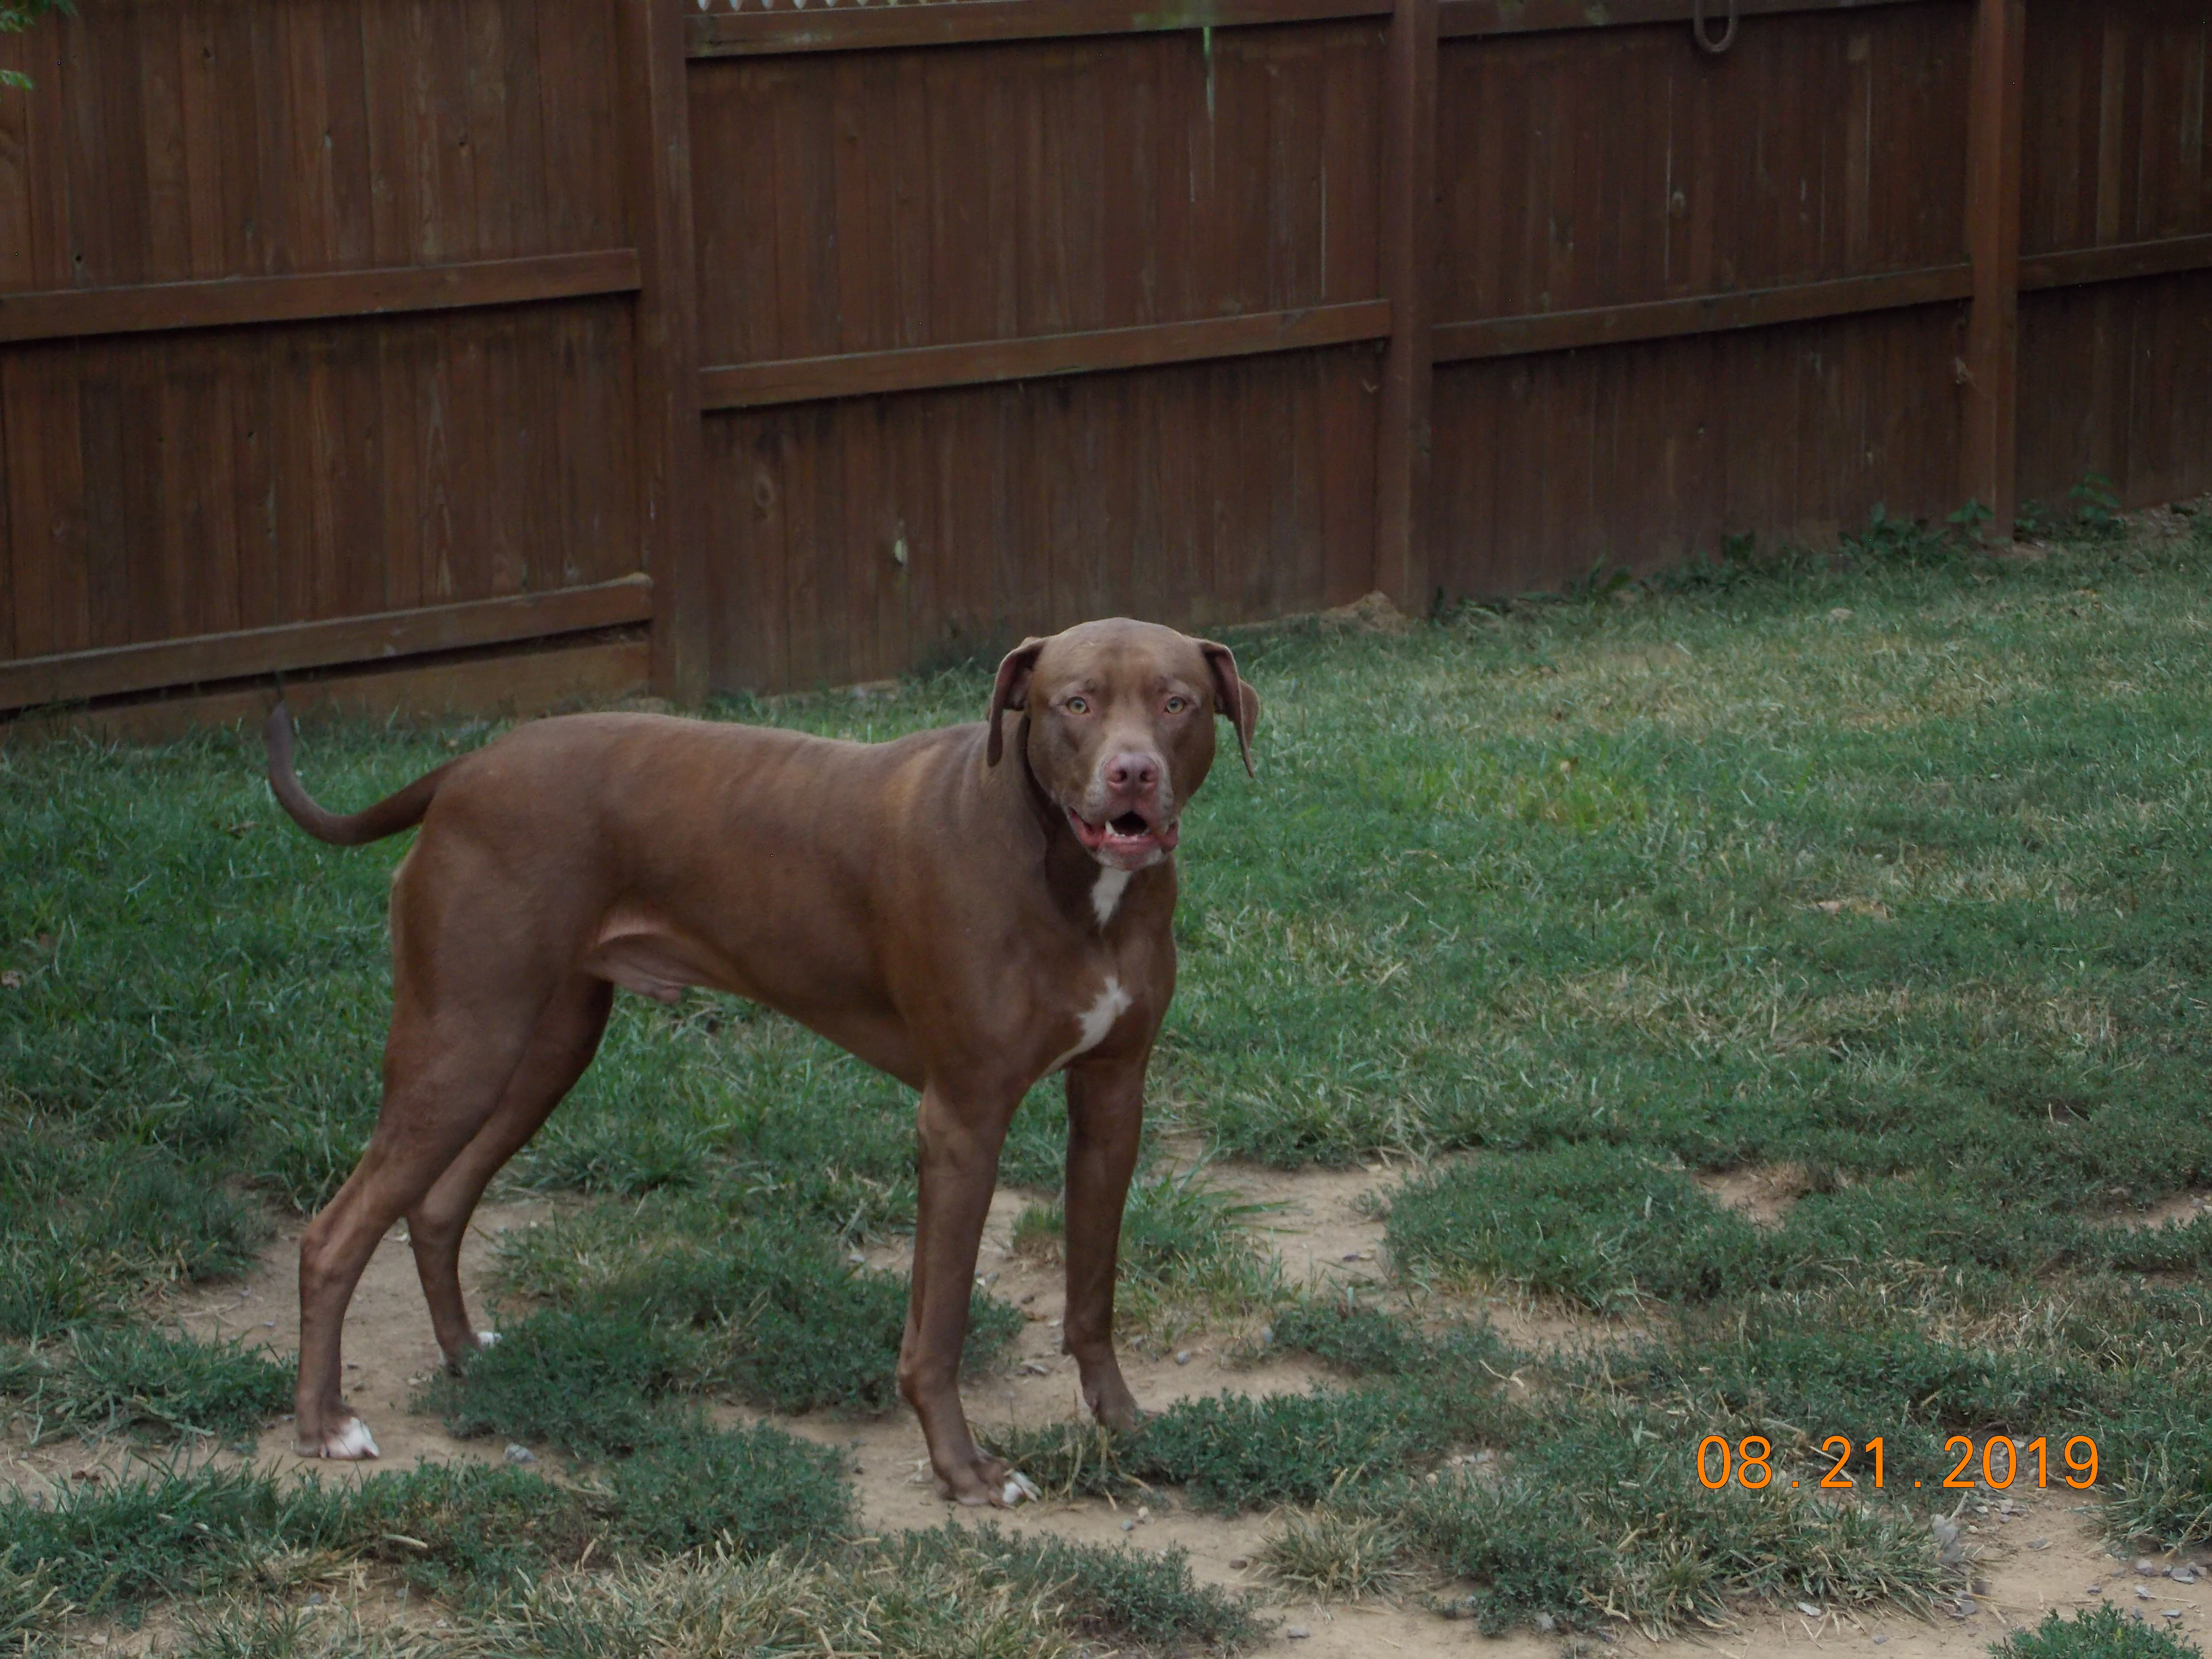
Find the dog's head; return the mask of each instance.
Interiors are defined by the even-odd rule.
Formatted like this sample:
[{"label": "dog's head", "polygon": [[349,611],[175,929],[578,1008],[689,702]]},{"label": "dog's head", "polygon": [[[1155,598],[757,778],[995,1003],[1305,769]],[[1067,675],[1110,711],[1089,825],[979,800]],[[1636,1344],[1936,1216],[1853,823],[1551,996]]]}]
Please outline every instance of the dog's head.
[{"label": "dog's head", "polygon": [[1133,872],[1157,863],[1177,844],[1181,809],[1204,781],[1215,757],[1215,716],[1231,720],[1248,774],[1251,771],[1250,744],[1259,710],[1258,695],[1238,677],[1231,649],[1157,625],[1117,618],[1085,623],[1049,638],[1027,640],[1000,665],[988,716],[988,758],[994,766],[1001,759],[1006,713],[1026,711],[1026,757],[1031,773],[1084,848],[1103,866]]}]

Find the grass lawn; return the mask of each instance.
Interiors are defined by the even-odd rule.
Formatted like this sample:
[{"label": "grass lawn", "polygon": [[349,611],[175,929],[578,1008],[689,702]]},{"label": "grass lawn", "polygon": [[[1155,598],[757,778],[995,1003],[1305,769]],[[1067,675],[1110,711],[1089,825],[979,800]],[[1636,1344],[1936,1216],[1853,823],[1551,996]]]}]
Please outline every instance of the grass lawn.
[{"label": "grass lawn", "polygon": [[[1238,636],[1239,663],[1266,699],[1256,785],[1224,770],[1193,807],[1177,926],[1183,973],[1153,1074],[1151,1159],[1132,1212],[1123,1300],[1133,1340],[1163,1344],[1205,1329],[1316,1360],[1333,1380],[1310,1394],[1188,1399],[1118,1441],[1073,1423],[1010,1437],[1028,1472],[1065,1494],[1151,1492],[1219,1511],[1286,1508],[1261,1564],[1302,1594],[1421,1595],[1489,1629],[1685,1631],[1762,1602],[1926,1607],[1971,1587],[1941,1528],[1949,1436],[2044,1442],[2054,1484],[2094,1438],[2100,1525],[2128,1550],[2212,1543],[2212,1227],[2185,1218],[2212,1183],[2212,513],[2079,528],[2039,562],[1994,562],[1938,535],[1880,523],[1838,556],[1742,557],[1661,581],[1455,614],[1395,634],[1314,623]],[[622,999],[599,1063],[507,1176],[519,1188],[579,1195],[501,1256],[508,1340],[422,1399],[457,1431],[556,1448],[562,1469],[384,1473],[358,1486],[289,1480],[200,1455],[250,1437],[284,1407],[289,1375],[252,1350],[193,1342],[158,1328],[173,1287],[240,1272],[284,1212],[312,1209],[343,1180],[370,1126],[388,997],[383,897],[405,840],[336,853],[294,831],[266,796],[257,737],[220,732],[166,746],[0,748],[0,1399],[15,1437],[124,1437],[165,1468],[58,1499],[0,1496],[0,1642],[35,1652],[79,1619],[183,1605],[180,1648],[271,1656],[387,1641],[303,1617],[305,1588],[335,1561],[432,1596],[448,1622],[405,1641],[443,1652],[1167,1650],[1249,1643],[1273,1616],[1161,1556],[983,1531],[861,1536],[837,1460],[777,1430],[717,1427],[714,1404],[866,1413],[890,1408],[904,1280],[851,1260],[913,1224],[911,1098],[779,1017],[697,993],[673,1010]],[[1386,1165],[1387,1297],[1351,1303],[1286,1276],[1214,1168]],[[976,715],[989,684],[981,669],[905,684],[895,695],[724,704],[715,714],[870,738]],[[358,805],[491,733],[484,726],[386,731],[312,729],[306,776],[324,801]],[[1062,1117],[1042,1088],[1018,1120],[1002,1179],[1034,1194],[1017,1240],[1051,1250]],[[2123,1619],[2021,1634],[2017,1657],[2188,1651]],[[1483,1315],[1501,1290],[1572,1322],[1589,1340],[1516,1347]],[[1704,1437],[1765,1443],[1763,1490],[1699,1483]],[[970,1367],[987,1372],[1021,1316],[979,1288]],[[1853,1443],[1855,1492],[1823,1491],[1830,1436]]]}]

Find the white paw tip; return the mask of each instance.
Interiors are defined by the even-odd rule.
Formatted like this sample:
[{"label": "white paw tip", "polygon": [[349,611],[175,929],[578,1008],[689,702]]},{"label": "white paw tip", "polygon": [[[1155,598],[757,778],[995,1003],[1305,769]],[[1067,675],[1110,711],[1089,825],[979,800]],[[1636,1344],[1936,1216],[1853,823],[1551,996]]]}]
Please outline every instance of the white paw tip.
[{"label": "white paw tip", "polygon": [[1018,1471],[1010,1474],[1005,1483],[1001,1494],[1002,1502],[1010,1508],[1025,1500],[1036,1500],[1041,1498],[1040,1488],[1025,1474]]},{"label": "white paw tip", "polygon": [[501,1340],[501,1334],[496,1331],[481,1331],[476,1334],[476,1343],[479,1349],[489,1349],[497,1345]]},{"label": "white paw tip", "polygon": [[328,1459],[351,1460],[380,1458],[380,1452],[368,1426],[358,1418],[350,1419],[344,1429],[325,1443],[324,1456]]}]

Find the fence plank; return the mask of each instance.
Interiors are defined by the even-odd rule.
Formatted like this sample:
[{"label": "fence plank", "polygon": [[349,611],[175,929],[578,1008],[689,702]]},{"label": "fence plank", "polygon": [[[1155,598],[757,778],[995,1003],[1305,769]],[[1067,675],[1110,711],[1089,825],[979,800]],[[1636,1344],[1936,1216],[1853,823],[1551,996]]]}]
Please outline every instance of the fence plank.
[{"label": "fence plank", "polygon": [[0,343],[486,307],[635,291],[641,284],[638,252],[627,248],[524,258],[270,277],[235,278],[0,295]]},{"label": "fence plank", "polygon": [[690,17],[688,52],[694,58],[948,46],[965,43],[1185,31],[1389,15],[1394,0],[1187,0],[1162,6],[1140,0],[963,0],[956,3],[815,11],[777,10],[717,12]]},{"label": "fence plank", "polygon": [[313,623],[291,624],[0,662],[0,710],[242,678],[544,638],[647,622],[653,613],[651,579],[641,574],[595,586]]},{"label": "fence plank", "polygon": [[1990,512],[1990,533],[2002,541],[2012,536],[2018,451],[2018,308],[2021,260],[2022,84],[2026,27],[2025,0],[1978,0],[1968,113],[1966,237],[1975,281],[1961,374],[1966,396],[1960,490]]},{"label": "fence plank", "polygon": [[641,561],[660,584],[665,609],[653,638],[655,691],[690,703],[706,694],[715,601],[705,543],[702,484],[703,443],[696,392],[698,275],[695,254],[691,188],[692,161],[682,0],[627,0],[615,7],[622,105],[619,153],[630,236],[639,253],[635,410]]},{"label": "fence plank", "polygon": [[2104,247],[2081,248],[2027,258],[2021,262],[2019,285],[2026,292],[2212,269],[2212,234],[2199,234]]},{"label": "fence plank", "polygon": [[924,389],[1011,381],[1293,350],[1388,337],[1391,331],[1391,305],[1385,300],[1254,314],[1004,340],[967,343],[703,368],[699,374],[699,406],[705,410],[739,409]]},{"label": "fence plank", "polygon": [[1377,416],[1376,498],[1376,585],[1409,612],[1425,613],[1430,599],[1430,478],[1436,223],[1437,0],[1396,0],[1382,80],[1384,118],[1379,180],[1382,288],[1390,301],[1392,330],[1382,367]]},{"label": "fence plank", "polygon": [[[1598,5],[1589,0],[1440,0],[1440,31],[1444,37],[1562,32],[1690,21],[1695,0],[1611,0]],[[1735,10],[1741,16],[1769,16],[1805,12],[1851,10],[1906,3],[1925,3],[1927,0],[1735,0]],[[1705,11],[1715,27],[1729,9],[1729,0],[1705,0]]]},{"label": "fence plank", "polygon": [[1435,331],[1434,358],[1439,362],[1533,354],[1756,327],[1966,299],[1974,293],[1972,266],[1964,264],[1876,276],[1787,285],[1759,290],[1438,325]]}]

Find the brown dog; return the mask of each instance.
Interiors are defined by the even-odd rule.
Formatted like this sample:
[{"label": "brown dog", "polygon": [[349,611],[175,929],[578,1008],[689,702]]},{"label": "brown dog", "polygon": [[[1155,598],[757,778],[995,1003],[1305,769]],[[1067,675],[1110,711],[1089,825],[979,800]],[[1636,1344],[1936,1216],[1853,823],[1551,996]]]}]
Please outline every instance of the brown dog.
[{"label": "brown dog", "polygon": [[775,1007],[921,1091],[916,1247],[898,1381],[921,1423],[941,1491],[968,1504],[1017,1502],[1027,1483],[972,1440],[957,1388],[975,1265],[1005,1131],[1030,1085],[1064,1068],[1068,1111],[1065,1342],[1097,1418],[1125,1427],[1137,1411],[1110,1344],[1118,1233],[1139,1142],[1145,1069],[1175,984],[1173,862],[1181,811],[1211,769],[1217,713],[1232,720],[1248,771],[1258,701],[1224,646],[1118,618],[1026,641],[1000,665],[988,720],[872,745],[645,714],[576,715],[528,724],[351,817],[331,815],[307,796],[292,769],[290,719],[281,702],[267,723],[270,787],[294,820],[323,841],[353,846],[423,824],[392,880],[393,1006],[379,1123],[360,1164],[301,1238],[297,1436],[302,1455],[375,1456],[374,1437],[341,1399],[340,1334],[350,1293],[380,1237],[404,1214],[440,1346],[453,1363],[484,1341],[468,1320],[456,1270],[464,1230],[489,1179],[542,1123],[594,1056],[617,986],[671,1002],[688,986],[712,986]]}]

